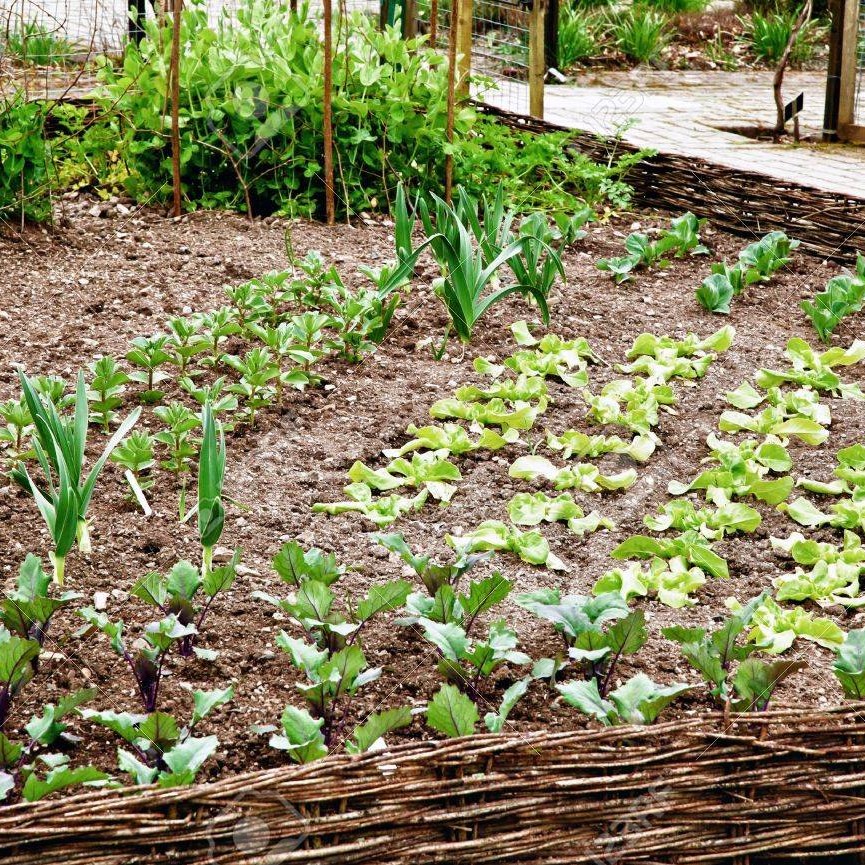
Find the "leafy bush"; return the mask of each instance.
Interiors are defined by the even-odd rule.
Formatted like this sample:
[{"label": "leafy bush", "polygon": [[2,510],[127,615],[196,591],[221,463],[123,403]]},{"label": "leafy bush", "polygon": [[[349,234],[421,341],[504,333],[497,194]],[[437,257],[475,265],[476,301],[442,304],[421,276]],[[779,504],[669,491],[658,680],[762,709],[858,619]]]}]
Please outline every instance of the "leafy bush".
[{"label": "leafy bush", "polygon": [[48,151],[45,140],[45,109],[39,102],[27,100],[23,91],[16,91],[10,97],[0,100],[0,220],[20,218],[46,222],[51,216]]},{"label": "leafy bush", "polygon": [[650,8],[656,9],[666,14],[673,15],[704,12],[710,4],[711,0],[641,0],[645,5]]}]

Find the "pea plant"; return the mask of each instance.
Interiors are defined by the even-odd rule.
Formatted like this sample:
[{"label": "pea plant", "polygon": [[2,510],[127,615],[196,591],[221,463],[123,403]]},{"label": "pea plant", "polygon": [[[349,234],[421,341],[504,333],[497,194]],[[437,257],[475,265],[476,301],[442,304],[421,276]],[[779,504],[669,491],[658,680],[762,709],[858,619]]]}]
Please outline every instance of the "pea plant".
[{"label": "pea plant", "polygon": [[8,400],[0,404],[0,417],[6,426],[0,426],[0,445],[9,469],[14,468],[16,464],[36,455],[29,444],[29,437],[33,428],[32,418],[23,397],[18,400]]},{"label": "pea plant", "polygon": [[24,397],[34,424],[33,448],[47,484],[45,490],[38,488],[25,464],[17,464],[11,473],[12,479],[32,494],[54,544],[50,556],[54,569],[54,581],[63,585],[66,558],[76,541],[81,554],[88,555],[91,549],[87,517],[87,511],[99,473],[111,454],[138,420],[140,409],[136,408],[117,429],[86,477],[82,481],[89,415],[87,396],[83,372],[78,375],[73,417],[70,423],[62,417],[54,403],[41,397],[23,372],[19,372]]},{"label": "pea plant", "polygon": [[[381,670],[370,666],[363,651],[361,635],[372,619],[403,606],[412,586],[402,579],[375,585],[356,603],[346,594],[340,604],[337,594],[339,581],[345,570],[333,558],[316,549],[304,551],[296,542],[289,542],[280,551],[274,562],[275,571],[293,591],[283,600],[258,591],[253,595],[272,604],[284,615],[288,615],[300,633],[300,638],[281,630],[276,642],[307,680],[297,685],[309,708],[286,707],[281,718],[281,732],[270,737],[270,746],[287,752],[292,761],[305,763],[322,757],[348,738],[350,751],[364,751],[389,732],[410,723],[412,715],[408,706],[369,715],[361,726],[351,727],[353,700],[358,691],[380,677]],[[276,728],[269,727],[262,730],[273,733]]]},{"label": "pea plant", "polygon": [[129,380],[141,384],[144,388],[139,397],[144,404],[151,404],[160,402],[165,394],[158,386],[169,380],[170,376],[159,369],[172,361],[169,344],[169,335],[156,335],[152,337],[135,337],[132,341],[133,348],[127,353],[126,358],[130,363],[139,368],[129,375]]},{"label": "pea plant", "polygon": [[130,380],[129,376],[119,367],[114,357],[104,356],[90,365],[91,379],[87,395],[90,402],[90,422],[99,425],[106,434],[110,431],[110,427],[116,416],[116,410],[122,405],[125,386]]},{"label": "pea plant", "polygon": [[154,434],[154,439],[157,444],[165,448],[167,458],[160,460],[160,466],[177,477],[180,488],[179,499],[179,516],[182,521],[185,515],[186,488],[193,461],[198,452],[197,441],[191,434],[200,427],[198,417],[181,402],[173,402],[165,406],[157,406],[154,410],[155,417],[165,426]]},{"label": "pea plant", "polygon": [[542,565],[554,570],[567,570],[567,567],[561,559],[552,552],[548,542],[539,531],[534,530],[524,531],[496,520],[485,520],[475,530],[461,535],[446,535],[446,542],[463,556],[479,552],[509,552],[518,556],[522,561],[538,566]]},{"label": "pea plant", "polygon": [[154,444],[154,437],[145,431],[133,431],[128,438],[117,447],[110,457],[111,461],[115,462],[124,468],[124,476],[132,492],[133,496],[146,516],[150,516],[152,511],[146,496],[146,491],[153,487],[155,481],[149,471],[156,465],[153,452]]}]

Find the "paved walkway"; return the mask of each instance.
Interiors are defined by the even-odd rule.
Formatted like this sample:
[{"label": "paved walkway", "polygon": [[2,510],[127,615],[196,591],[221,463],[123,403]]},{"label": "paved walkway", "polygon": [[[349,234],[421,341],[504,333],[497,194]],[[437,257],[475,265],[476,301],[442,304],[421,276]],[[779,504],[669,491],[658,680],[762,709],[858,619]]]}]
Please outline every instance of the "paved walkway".
[{"label": "paved walkway", "polygon": [[[759,141],[722,130],[728,127],[772,127],[775,116],[771,72],[711,72],[649,71],[637,69],[628,72],[616,71],[587,72],[571,78],[566,85],[548,85],[545,96],[545,120],[582,131],[613,134],[631,119],[637,121],[623,133],[629,143],[663,152],[693,157],[727,166],[865,199],[865,146],[809,144],[776,144],[770,141]],[[787,101],[804,91],[805,106],[801,121],[803,135],[821,136],[825,91],[825,76],[814,72],[793,72],[787,74],[783,93]],[[500,92],[486,96],[486,101],[512,111],[526,113],[528,101],[525,83],[505,81]]]}]

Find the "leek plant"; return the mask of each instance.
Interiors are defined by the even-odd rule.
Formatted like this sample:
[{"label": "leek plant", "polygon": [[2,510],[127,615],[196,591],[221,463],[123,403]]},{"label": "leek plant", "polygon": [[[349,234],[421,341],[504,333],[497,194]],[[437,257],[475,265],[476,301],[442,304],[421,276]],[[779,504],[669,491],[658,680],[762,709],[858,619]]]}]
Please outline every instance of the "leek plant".
[{"label": "leek plant", "polygon": [[225,445],[223,428],[214,418],[210,403],[206,402],[203,408],[202,415],[203,435],[199,460],[197,513],[199,535],[202,548],[202,577],[206,578],[212,568],[213,548],[219,540],[224,526],[225,514],[223,502],[223,486],[225,463]]},{"label": "leek plant", "polygon": [[54,581],[60,585],[64,582],[66,556],[77,540],[79,551],[86,555],[90,553],[91,546],[86,515],[97,477],[112,452],[138,420],[141,408],[137,408],[123,421],[82,483],[89,414],[86,388],[83,372],[79,371],[72,419],[63,419],[52,401],[40,396],[30,379],[19,371],[24,398],[34,424],[33,448],[45,478],[46,490],[41,490],[32,479],[25,464],[19,463],[10,474],[14,480],[32,494],[49,531],[54,547],[50,555],[54,570]]}]

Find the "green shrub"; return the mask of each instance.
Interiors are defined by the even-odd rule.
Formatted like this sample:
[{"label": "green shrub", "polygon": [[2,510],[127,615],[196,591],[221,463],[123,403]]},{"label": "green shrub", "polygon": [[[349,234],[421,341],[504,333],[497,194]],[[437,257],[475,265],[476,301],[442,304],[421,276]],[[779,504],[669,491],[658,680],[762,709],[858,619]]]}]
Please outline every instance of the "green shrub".
[{"label": "green shrub", "polygon": [[669,24],[667,16],[657,10],[635,5],[610,18],[610,30],[617,46],[629,59],[642,63],[651,63],[659,57],[669,38],[668,30]]},{"label": "green shrub", "polygon": [[644,152],[616,154],[613,147],[607,163],[597,163],[568,144],[572,134],[565,132],[536,134],[508,127],[494,121],[479,120],[471,134],[459,143],[455,160],[455,178],[472,196],[479,196],[500,182],[503,186],[505,198],[516,212],[539,211],[574,213],[580,200],[593,209],[600,209],[608,203],[615,209],[628,208],[632,190],[625,179],[629,169],[644,158]]},{"label": "green shrub", "polygon": [[48,153],[45,138],[45,111],[42,105],[34,101],[28,101],[22,91],[18,91],[8,98],[0,102],[0,225],[4,220],[25,219],[36,221],[45,221],[51,218],[51,208]]}]

